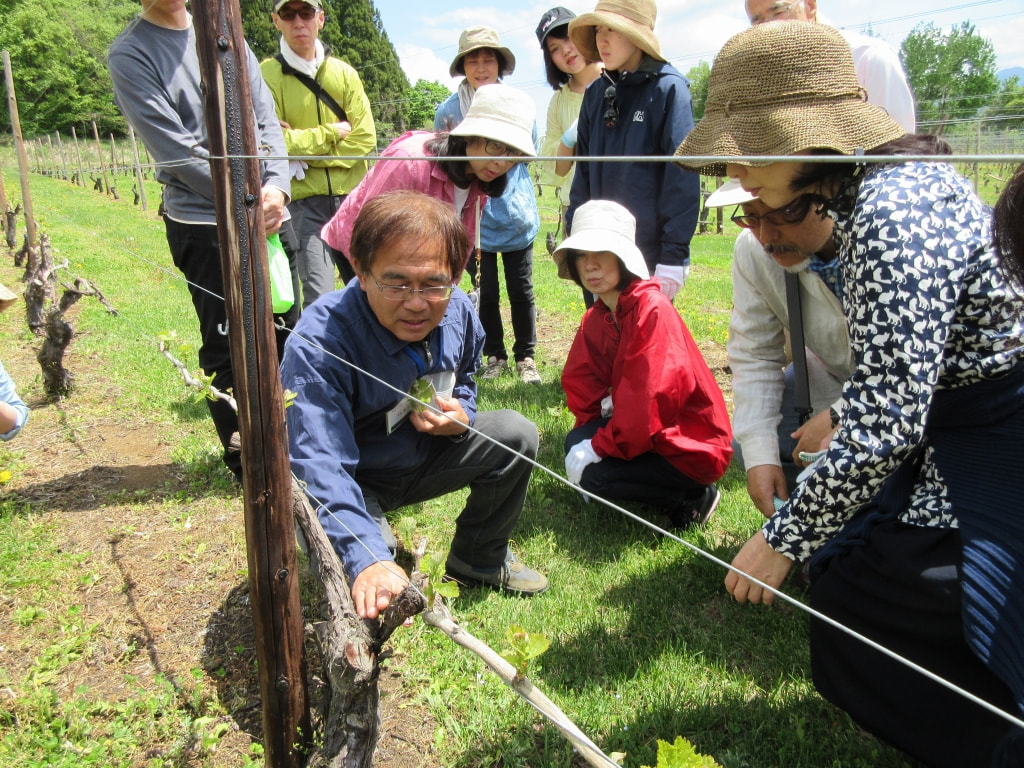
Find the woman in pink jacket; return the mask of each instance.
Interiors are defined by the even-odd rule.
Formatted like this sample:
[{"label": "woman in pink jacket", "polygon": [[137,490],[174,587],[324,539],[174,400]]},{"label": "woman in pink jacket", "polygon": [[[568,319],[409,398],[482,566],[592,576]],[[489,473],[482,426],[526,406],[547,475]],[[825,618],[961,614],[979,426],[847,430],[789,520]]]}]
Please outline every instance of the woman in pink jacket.
[{"label": "woman in pink jacket", "polygon": [[611,500],[641,503],[665,512],[677,528],[708,521],[721,497],[714,483],[724,475],[732,456],[730,421],[722,393],[683,320],[649,274],[644,258],[635,244],[635,219],[624,207],[612,201],[596,200],[582,204],[575,215],[572,233],[554,253],[560,273],[599,298],[584,315],[563,370],[562,385],[576,423],[565,439],[567,478],[588,493]]},{"label": "woman in pink jacket", "polygon": [[471,244],[475,241],[477,206],[482,210],[489,196],[500,196],[505,189],[507,172],[521,159],[535,156],[532,134],[535,110],[534,102],[524,93],[502,83],[480,87],[465,120],[449,133],[408,132],[392,142],[322,230],[321,237],[332,248],[349,258],[349,245],[355,219],[365,202],[387,191],[406,189],[423,192],[453,206],[467,230]]}]

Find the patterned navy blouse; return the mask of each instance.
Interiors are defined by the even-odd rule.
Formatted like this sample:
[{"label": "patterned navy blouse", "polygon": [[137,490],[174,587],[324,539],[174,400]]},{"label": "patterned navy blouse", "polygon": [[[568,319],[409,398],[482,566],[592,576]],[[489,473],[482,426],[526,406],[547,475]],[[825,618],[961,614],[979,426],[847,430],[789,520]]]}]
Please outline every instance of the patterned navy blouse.
[{"label": "patterned navy blouse", "polygon": [[[906,162],[860,169],[832,202],[836,241],[845,285],[844,307],[857,364],[844,389],[840,427],[817,471],[795,490],[790,500],[762,529],[773,549],[802,562],[838,532],[856,511],[874,499],[884,481],[921,446],[927,417],[936,390],[953,390],[982,380],[998,378],[1024,359],[1024,302],[1004,280],[991,247],[991,212],[977,197],[967,181],[945,163]],[[931,527],[957,527],[945,487],[926,448],[909,502],[899,515],[901,522]]]}]

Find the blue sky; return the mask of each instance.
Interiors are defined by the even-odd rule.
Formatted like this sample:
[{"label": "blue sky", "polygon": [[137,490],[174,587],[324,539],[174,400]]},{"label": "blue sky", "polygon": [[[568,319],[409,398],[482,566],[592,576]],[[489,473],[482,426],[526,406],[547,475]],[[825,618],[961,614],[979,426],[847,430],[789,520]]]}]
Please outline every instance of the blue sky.
[{"label": "blue sky", "polygon": [[[534,31],[543,12],[560,1],[530,2],[506,1],[503,5],[467,4],[453,0],[373,0],[410,82],[420,79],[435,80],[453,89],[459,81],[448,78],[448,67],[455,54],[460,30],[475,24],[485,24],[497,29],[503,43],[517,56],[517,70],[504,81],[531,94],[538,108],[538,127],[543,133],[544,117],[552,92],[544,79],[542,58]],[[955,0],[907,0],[885,3],[878,0],[818,0],[819,13],[835,26],[861,29],[870,23],[872,32],[897,47],[916,25],[929,21],[946,30],[969,19],[980,34],[994,44],[998,70],[1024,66],[1024,4],[1019,0],[976,0],[962,3]],[[667,59],[683,73],[703,60],[711,62],[722,43],[748,25],[742,0],[715,2],[708,0],[659,0],[656,31]],[[579,14],[593,9],[597,0],[584,3],[563,0],[559,3]]]}]

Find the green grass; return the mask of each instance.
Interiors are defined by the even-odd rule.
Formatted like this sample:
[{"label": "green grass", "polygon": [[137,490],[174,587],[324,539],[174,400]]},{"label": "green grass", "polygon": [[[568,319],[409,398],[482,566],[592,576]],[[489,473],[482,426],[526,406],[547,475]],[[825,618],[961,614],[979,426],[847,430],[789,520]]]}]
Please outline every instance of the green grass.
[{"label": "green grass", "polygon": [[[514,623],[550,638],[551,648],[530,666],[529,677],[607,752],[626,752],[626,766],[655,765],[657,741],[683,736],[726,768],[777,766],[904,766],[905,758],[866,735],[813,691],[804,614],[784,604],[770,609],[733,603],[723,588],[724,570],[684,544],[668,539],[598,503],[586,504],[555,477],[536,471],[514,542],[526,562],[548,573],[553,587],[543,596],[523,601],[477,590],[465,590],[452,606],[460,625],[502,651],[506,628]],[[82,300],[75,348],[80,358],[96,361],[89,374],[108,377],[110,400],[90,407],[137,409],[177,441],[175,459],[207,478],[218,476],[216,440],[202,404],[191,403],[176,372],[154,350],[151,339],[167,329],[195,344],[196,324],[185,287],[170,264],[162,227],[156,216],[61,182],[32,177],[37,220],[70,265],[67,273],[92,278],[122,315],[113,318],[92,300]],[[183,701],[175,687],[134,687],[116,704],[100,705],[79,691],[61,691],[51,676],[91,651],[95,631],[73,610],[54,618],[46,596],[88,577],[80,561],[61,546],[61,530],[13,508],[0,497],[0,595],[18,593],[20,607],[12,616],[24,633],[55,626],[62,631],[37,637],[37,656],[28,679],[13,680],[0,668],[0,685],[28,691],[16,710],[0,710],[0,762],[19,765],[142,765],[139,752],[151,744],[199,737],[227,703]],[[398,671],[415,700],[428,706],[438,725],[434,740],[438,765],[471,768],[487,766],[558,768],[580,765],[562,736],[472,656],[419,622],[394,636],[395,657],[386,664]],[[554,225],[554,201],[543,197],[544,230],[536,248],[535,286],[545,333],[537,348],[544,384],[526,388],[510,377],[480,385],[480,408],[515,408],[537,422],[541,435],[540,463],[562,475],[562,439],[572,423],[558,382],[562,361],[552,350],[567,347],[583,309],[577,286],[558,279],[542,237]],[[708,235],[694,238],[691,280],[676,302],[698,342],[725,344],[731,302],[729,268],[732,237]],[[743,473],[734,466],[722,481],[723,503],[706,529],[687,531],[684,541],[727,562],[761,521],[746,495]],[[401,512],[414,515],[432,550],[444,551],[464,495],[458,493]],[[16,452],[0,454],[0,469],[17,462]],[[191,493],[196,497],[213,492],[197,481]],[[181,351],[190,369],[196,369],[195,352]],[[153,509],[157,516],[178,514],[170,507]],[[148,198],[152,209],[158,199],[155,187]]]}]

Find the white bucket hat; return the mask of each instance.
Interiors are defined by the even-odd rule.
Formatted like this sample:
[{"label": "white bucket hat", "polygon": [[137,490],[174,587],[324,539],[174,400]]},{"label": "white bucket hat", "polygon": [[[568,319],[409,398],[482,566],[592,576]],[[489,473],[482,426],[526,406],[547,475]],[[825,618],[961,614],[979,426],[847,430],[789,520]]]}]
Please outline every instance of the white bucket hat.
[{"label": "white bucket hat", "polygon": [[739,205],[750,202],[758,198],[744,189],[743,189],[738,179],[730,179],[707,198],[705,205],[706,208],[713,208]]},{"label": "white bucket hat", "polygon": [[643,279],[649,278],[650,274],[642,253],[635,243],[635,218],[627,209],[618,203],[606,200],[591,200],[580,206],[573,216],[571,235],[560,244],[553,254],[560,278],[571,279],[567,264],[568,251],[611,252],[618,257],[629,272]]},{"label": "white bucket hat", "polygon": [[482,86],[476,90],[468,113],[460,124],[449,133],[456,136],[479,137],[500,142],[531,158],[536,156],[533,135],[536,109],[533,100],[526,93],[507,85],[496,83]]}]

